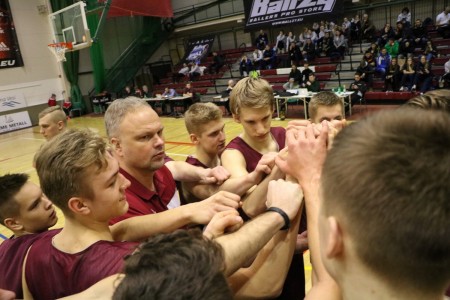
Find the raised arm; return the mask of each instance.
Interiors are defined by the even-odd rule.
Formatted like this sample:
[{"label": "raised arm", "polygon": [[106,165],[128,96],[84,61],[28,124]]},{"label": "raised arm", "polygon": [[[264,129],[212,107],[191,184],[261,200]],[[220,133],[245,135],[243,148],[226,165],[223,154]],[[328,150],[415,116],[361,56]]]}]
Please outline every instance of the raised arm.
[{"label": "raised arm", "polygon": [[[244,265],[250,259],[255,256],[258,252],[279,230],[285,226],[285,221],[281,214],[272,211],[268,211],[242,226],[238,231],[215,239],[223,247],[225,255],[225,275],[229,276]],[[270,205],[273,207],[277,207],[284,211],[289,220],[293,220],[297,214],[299,210],[301,202],[301,191],[298,185],[280,180],[270,182],[269,189],[277,193]],[[280,190],[286,191],[281,194],[276,192]]]},{"label": "raised arm", "polygon": [[308,240],[311,256],[311,260],[317,280],[305,299],[341,299],[340,289],[325,268],[321,257],[319,240],[318,221],[320,202],[320,177],[327,150],[328,129],[328,125],[325,120],[322,124],[322,129],[318,136],[314,135],[314,130],[312,125],[308,125],[303,129],[297,127],[287,131],[287,142],[289,149],[289,153],[286,159],[278,158],[276,163],[282,170],[296,178],[300,183],[304,192],[306,209],[308,222]]}]

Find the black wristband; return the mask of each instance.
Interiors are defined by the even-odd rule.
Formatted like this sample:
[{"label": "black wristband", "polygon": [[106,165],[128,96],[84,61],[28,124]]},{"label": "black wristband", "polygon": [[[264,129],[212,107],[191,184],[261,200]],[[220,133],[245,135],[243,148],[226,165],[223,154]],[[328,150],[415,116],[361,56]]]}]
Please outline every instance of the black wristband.
[{"label": "black wristband", "polygon": [[270,207],[266,210],[269,211],[275,212],[281,215],[284,220],[285,224],[280,230],[286,230],[290,228],[290,220],[287,214],[281,209],[277,207]]}]

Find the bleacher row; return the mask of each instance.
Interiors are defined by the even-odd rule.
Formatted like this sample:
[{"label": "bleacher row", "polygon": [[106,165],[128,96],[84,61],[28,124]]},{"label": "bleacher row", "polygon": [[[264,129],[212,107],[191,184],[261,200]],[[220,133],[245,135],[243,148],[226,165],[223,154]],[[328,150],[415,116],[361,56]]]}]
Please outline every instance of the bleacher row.
[{"label": "bleacher row", "polygon": [[[221,69],[218,74],[205,74],[200,77],[198,81],[191,82],[197,93],[203,95],[207,94],[209,88],[214,88],[214,93],[218,92],[216,81],[219,79],[225,79],[233,77],[231,66],[237,63],[244,54],[251,55],[254,49],[253,47],[248,47],[244,48],[240,48],[224,50],[218,53],[225,58],[225,64]],[[319,57],[310,63],[310,67],[316,74],[316,78],[319,82],[322,90],[331,88],[325,84],[328,82],[337,80],[338,68],[341,61],[327,57]],[[428,35],[432,40],[437,49],[439,56],[432,60],[432,70],[435,77],[432,85],[437,86],[437,78],[444,74],[444,65],[450,54],[450,39],[443,39],[438,36],[433,27]],[[415,93],[407,92],[384,92],[384,82],[380,78],[375,76],[371,91],[366,92],[365,96],[366,100],[407,100],[412,97]],[[283,84],[287,82],[290,68],[276,68],[278,69],[260,70],[259,72],[261,77],[265,79],[272,85],[274,90],[283,90]],[[154,93],[162,93],[166,87],[174,88],[177,92],[181,94],[188,78],[182,78],[176,83],[172,83],[174,74],[180,70],[181,66],[178,66],[173,72],[169,72],[166,77],[160,80],[161,84],[154,86]],[[212,56],[210,56],[200,65],[208,68],[212,61]],[[287,54],[282,54],[278,56],[279,62],[288,59]],[[422,49],[414,49],[415,61],[421,53]],[[339,69],[344,72],[343,63]],[[230,76],[225,75],[226,72],[230,72]],[[359,62],[359,60],[353,60],[353,62]]]}]

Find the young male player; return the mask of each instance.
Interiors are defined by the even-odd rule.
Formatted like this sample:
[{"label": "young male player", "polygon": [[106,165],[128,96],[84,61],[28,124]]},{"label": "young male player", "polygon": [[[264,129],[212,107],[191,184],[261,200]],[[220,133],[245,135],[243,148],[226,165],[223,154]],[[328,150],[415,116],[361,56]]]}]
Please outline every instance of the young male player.
[{"label": "young male player", "polygon": [[327,91],[323,91],[325,92],[320,92],[313,96],[310,102],[309,101],[308,112],[309,116],[312,123],[319,124],[324,120],[329,122],[336,121],[340,121],[344,120],[344,104],[341,98],[338,97],[335,93]]},{"label": "young male player", "polygon": [[[226,147],[221,157],[222,164],[230,173],[232,178],[238,178],[246,175],[254,170],[264,155],[270,157],[274,160],[277,152],[281,151],[285,146],[285,129],[281,127],[271,127],[274,100],[273,91],[267,81],[250,75],[249,77],[242,79],[237,83],[230,96],[230,106],[234,120],[242,125],[243,129],[243,133],[231,141]],[[302,255],[295,255],[281,297],[287,299],[302,298],[304,295],[304,280],[303,259]],[[261,200],[254,209],[244,212],[252,211],[255,216],[264,209],[264,204]],[[271,172],[270,176],[281,178],[285,175],[275,166]],[[301,230],[307,229],[304,222]],[[267,186],[260,189],[262,191],[266,190]]]},{"label": "young male player", "polygon": [[47,108],[40,112],[38,116],[39,118],[40,133],[44,136],[46,140],[49,140],[66,129],[67,125],[67,117],[63,110],[58,106],[53,106]]},{"label": "young male player", "polygon": [[[185,115],[185,124],[191,140],[195,147],[195,155],[187,157],[186,161],[190,164],[204,168],[213,168],[221,165],[220,155],[225,148],[226,139],[224,129],[225,125],[222,119],[222,113],[219,107],[212,103],[196,103],[189,108]],[[271,171],[270,166],[266,164],[271,161],[260,160],[255,170],[241,177],[228,179],[221,185],[202,185],[195,183],[183,183],[183,192],[186,199],[190,202],[205,198],[220,190],[226,190],[242,196],[253,186],[259,184],[264,176]],[[251,201],[259,201],[261,199],[251,200],[253,192],[244,202]],[[246,209],[246,205],[244,205],[244,210]]]},{"label": "young male player", "polygon": [[448,238],[450,225],[448,196],[450,192],[448,181],[449,175],[450,153],[446,147],[450,142],[450,119],[447,113],[431,111],[419,113],[411,109],[400,109],[393,111],[384,111],[345,129],[337,136],[328,155],[326,148],[327,127],[317,138],[310,124],[302,130],[296,129],[288,132],[289,155],[286,161],[277,160],[277,164],[285,171],[298,179],[304,190],[308,215],[309,235],[313,267],[319,271],[318,280],[306,299],[442,299],[450,280],[450,243]]}]

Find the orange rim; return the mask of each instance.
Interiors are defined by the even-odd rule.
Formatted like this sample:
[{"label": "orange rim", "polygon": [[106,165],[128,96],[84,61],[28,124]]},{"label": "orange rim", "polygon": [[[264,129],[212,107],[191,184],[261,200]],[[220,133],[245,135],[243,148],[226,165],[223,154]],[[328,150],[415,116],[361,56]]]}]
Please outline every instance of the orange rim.
[{"label": "orange rim", "polygon": [[69,49],[73,49],[73,46],[71,42],[58,42],[60,43],[56,43],[48,44],[49,47],[56,47],[54,48],[58,47],[65,48],[71,50]]}]

